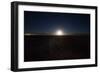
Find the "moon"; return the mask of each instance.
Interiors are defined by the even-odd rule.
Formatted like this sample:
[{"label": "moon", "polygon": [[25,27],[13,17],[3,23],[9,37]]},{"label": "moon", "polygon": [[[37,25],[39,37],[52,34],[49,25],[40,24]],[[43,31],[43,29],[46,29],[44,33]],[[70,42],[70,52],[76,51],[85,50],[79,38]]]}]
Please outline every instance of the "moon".
[{"label": "moon", "polygon": [[64,35],[63,31],[61,30],[57,30],[56,33],[56,35]]}]

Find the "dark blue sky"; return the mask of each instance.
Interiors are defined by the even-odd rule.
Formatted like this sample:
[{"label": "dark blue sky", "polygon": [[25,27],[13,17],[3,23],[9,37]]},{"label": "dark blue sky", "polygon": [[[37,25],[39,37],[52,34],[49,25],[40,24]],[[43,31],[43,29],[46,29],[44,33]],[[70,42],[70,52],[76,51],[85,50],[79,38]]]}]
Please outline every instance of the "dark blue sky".
[{"label": "dark blue sky", "polygon": [[66,33],[89,33],[90,31],[90,15],[88,14],[81,14],[65,13],[59,13],[43,12],[38,12],[24,11],[24,32],[27,33],[50,33],[48,32],[52,33],[59,29],[64,31]]}]

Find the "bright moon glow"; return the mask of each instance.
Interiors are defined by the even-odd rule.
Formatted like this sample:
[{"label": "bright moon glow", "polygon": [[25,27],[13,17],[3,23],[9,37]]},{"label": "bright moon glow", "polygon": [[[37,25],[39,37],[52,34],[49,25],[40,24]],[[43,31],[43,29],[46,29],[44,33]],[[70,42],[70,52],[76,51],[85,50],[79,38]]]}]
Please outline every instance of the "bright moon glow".
[{"label": "bright moon glow", "polygon": [[56,35],[63,35],[64,34],[62,30],[57,30],[56,33]]}]

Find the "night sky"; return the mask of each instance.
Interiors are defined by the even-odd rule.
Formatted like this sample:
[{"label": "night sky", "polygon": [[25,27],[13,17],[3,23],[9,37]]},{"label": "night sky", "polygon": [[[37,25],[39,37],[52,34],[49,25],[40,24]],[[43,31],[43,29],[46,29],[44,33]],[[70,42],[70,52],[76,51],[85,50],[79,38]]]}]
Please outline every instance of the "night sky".
[{"label": "night sky", "polygon": [[24,11],[24,33],[51,33],[55,32],[55,31],[60,29],[61,30],[65,32],[66,33],[89,33],[90,31],[90,15],[88,14],[82,14],[66,13],[56,13],[52,12],[54,13],[48,12],[38,12]]}]

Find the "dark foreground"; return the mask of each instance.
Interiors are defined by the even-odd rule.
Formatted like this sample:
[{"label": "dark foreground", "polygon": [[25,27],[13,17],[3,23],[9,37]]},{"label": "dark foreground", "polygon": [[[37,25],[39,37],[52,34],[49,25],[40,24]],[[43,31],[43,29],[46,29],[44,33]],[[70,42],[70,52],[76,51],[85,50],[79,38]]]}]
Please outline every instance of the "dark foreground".
[{"label": "dark foreground", "polygon": [[45,36],[47,35],[42,36],[41,34],[41,36],[37,35],[31,36],[33,35],[29,36],[26,36],[25,34],[24,39],[24,60],[25,62],[32,61],[39,61],[54,60],[62,60],[67,59],[65,60],[70,59],[85,59],[90,58],[90,36],[88,35],[79,35],[81,36],[77,35],[59,36],[47,36],[49,35]]}]

